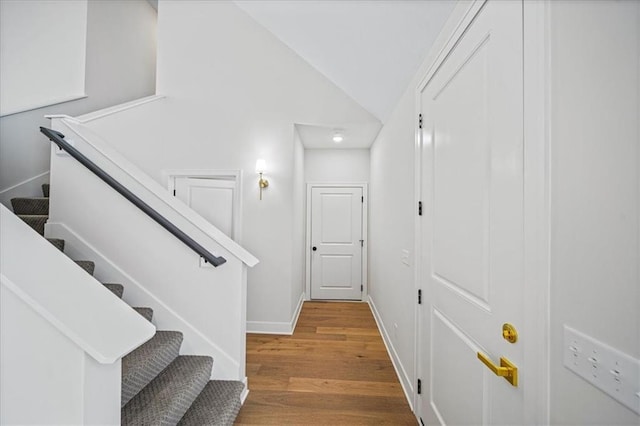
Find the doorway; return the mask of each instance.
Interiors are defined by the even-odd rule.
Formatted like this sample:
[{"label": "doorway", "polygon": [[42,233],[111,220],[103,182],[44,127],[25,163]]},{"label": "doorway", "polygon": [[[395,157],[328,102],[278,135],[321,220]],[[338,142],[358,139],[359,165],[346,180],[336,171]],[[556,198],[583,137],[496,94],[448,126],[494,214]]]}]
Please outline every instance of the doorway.
[{"label": "doorway", "polygon": [[363,300],[366,290],[366,196],[367,188],[365,184],[347,184],[343,185],[327,184],[309,184],[307,191],[307,297],[312,300]]},{"label": "doorway", "polygon": [[[419,133],[419,150],[421,169],[420,186],[424,209],[419,236],[421,249],[419,284],[424,293],[424,303],[418,308],[418,387],[417,412],[424,424],[525,424],[529,381],[518,380],[523,370],[534,368],[525,364],[525,341],[533,335],[525,316],[524,245],[524,145],[523,2],[476,2],[476,9],[457,39],[451,42],[419,89],[418,100],[423,123]],[[520,333],[520,337],[503,334],[507,323]]]},{"label": "doorway", "polygon": [[239,191],[240,185],[240,171],[192,170],[170,171],[165,173],[169,176],[169,191],[176,197],[181,200],[208,221],[236,242],[240,242],[241,234],[241,228],[240,195]]}]

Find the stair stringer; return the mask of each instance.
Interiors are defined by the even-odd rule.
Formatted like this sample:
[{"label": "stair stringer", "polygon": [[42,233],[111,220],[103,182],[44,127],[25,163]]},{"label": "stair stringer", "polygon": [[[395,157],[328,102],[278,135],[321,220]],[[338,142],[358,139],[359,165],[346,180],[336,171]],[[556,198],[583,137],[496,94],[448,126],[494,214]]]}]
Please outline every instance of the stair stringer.
[{"label": "stair stringer", "polygon": [[[180,350],[180,355],[206,355],[212,357],[214,361],[211,378],[222,380],[238,380],[247,382],[243,366],[190,323],[177,313],[166,303],[149,290],[67,225],[63,223],[49,221],[45,226],[45,235],[49,238],[59,238],[65,240],[65,251],[71,258],[87,258],[95,262],[94,276],[101,282],[117,282],[123,284],[125,288],[123,298],[130,306],[148,306],[154,310],[154,322],[158,330],[180,330],[185,337]],[[243,272],[243,280],[246,284],[246,266],[242,264]]]}]

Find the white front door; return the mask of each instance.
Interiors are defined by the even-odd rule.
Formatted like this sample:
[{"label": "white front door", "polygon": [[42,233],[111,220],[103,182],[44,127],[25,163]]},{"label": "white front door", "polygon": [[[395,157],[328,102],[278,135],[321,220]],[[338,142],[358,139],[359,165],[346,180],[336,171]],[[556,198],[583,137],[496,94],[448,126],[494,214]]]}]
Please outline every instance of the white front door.
[{"label": "white front door", "polygon": [[235,180],[206,177],[191,177],[185,176],[175,178],[175,191],[174,195],[189,206],[204,218],[223,232],[232,239],[236,239],[236,232],[234,220],[235,198],[236,185]]},{"label": "white front door", "polygon": [[361,300],[362,292],[363,229],[362,225],[363,211],[363,187],[315,187],[311,187],[311,203],[309,207],[311,212],[311,240],[312,249],[310,257],[311,279],[311,299],[322,299]]},{"label": "white front door", "polygon": [[423,302],[419,310],[419,351],[418,373],[422,383],[422,392],[418,399],[419,414],[425,424],[473,425],[494,424],[520,425],[524,422],[524,395],[527,384],[521,381],[515,386],[496,374],[480,360],[479,353],[499,368],[502,356],[520,370],[524,369],[522,339],[529,337],[521,332],[520,341],[511,344],[502,336],[503,323],[510,323],[522,332],[524,327],[523,308],[523,20],[522,3],[517,1],[487,1],[420,90],[420,102],[423,124],[421,134],[421,194],[424,205],[421,235],[422,256],[420,273]]}]

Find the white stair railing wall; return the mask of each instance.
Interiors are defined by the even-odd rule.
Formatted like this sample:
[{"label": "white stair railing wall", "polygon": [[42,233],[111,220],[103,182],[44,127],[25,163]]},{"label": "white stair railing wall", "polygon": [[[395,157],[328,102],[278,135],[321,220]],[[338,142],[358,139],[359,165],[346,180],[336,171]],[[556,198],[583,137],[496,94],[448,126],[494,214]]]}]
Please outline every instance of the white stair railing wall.
[{"label": "white stair railing wall", "polygon": [[121,358],[155,335],[155,327],[97,281],[5,207],[0,205],[1,248],[0,330],[0,424],[120,424]]},{"label": "white stair railing wall", "polygon": [[121,282],[125,288],[123,299],[132,305],[148,306],[154,309],[154,321],[158,329],[177,329],[183,331],[184,337],[181,353],[207,355],[214,358],[213,379],[245,380],[246,269],[258,263],[257,259],[188,207],[116,151],[105,141],[90,131],[78,120],[68,117],[52,117],[52,128],[65,135],[65,140],[144,202],[215,256],[222,256],[228,261],[217,268],[202,263],[198,255],[75,160],[52,144],[50,213],[45,233],[48,237],[65,238],[67,254],[90,258],[96,262],[95,277],[104,282]]}]

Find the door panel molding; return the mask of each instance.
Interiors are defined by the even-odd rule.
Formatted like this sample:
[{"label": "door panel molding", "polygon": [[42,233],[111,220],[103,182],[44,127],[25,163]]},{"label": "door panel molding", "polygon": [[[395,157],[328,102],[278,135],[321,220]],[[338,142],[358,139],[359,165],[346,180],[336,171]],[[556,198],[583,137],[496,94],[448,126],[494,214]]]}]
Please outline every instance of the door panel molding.
[{"label": "door panel molding", "polygon": [[207,179],[229,180],[234,183],[233,210],[233,240],[241,244],[242,240],[242,170],[224,169],[217,170],[215,169],[169,169],[162,171],[162,175],[166,180],[169,193],[175,195],[176,185],[176,179],[184,178]]},{"label": "door panel molding", "polygon": [[[432,357],[434,375],[429,378],[429,402],[439,422],[444,425],[444,418],[450,419],[450,424],[466,424],[471,425],[486,424],[485,417],[475,418],[467,417],[473,414],[470,408],[474,405],[478,405],[481,412],[487,413],[483,408],[485,403],[486,376],[480,367],[472,369],[471,371],[460,369],[452,371],[446,367],[439,368],[439,358]],[[449,363],[451,357],[460,358],[457,362],[462,363],[464,358],[475,357],[478,351],[484,351],[474,339],[469,336],[443,313],[435,307],[431,310],[431,329],[430,333],[431,347],[435,345],[447,345],[453,349],[444,355]]]}]

